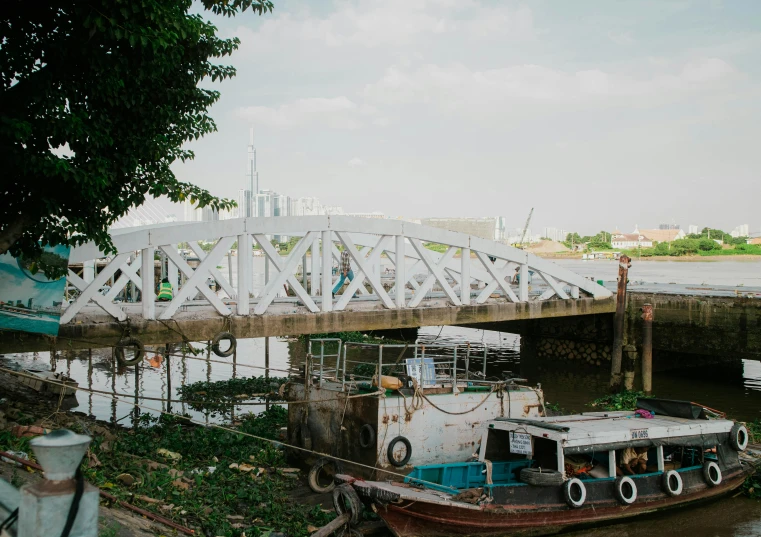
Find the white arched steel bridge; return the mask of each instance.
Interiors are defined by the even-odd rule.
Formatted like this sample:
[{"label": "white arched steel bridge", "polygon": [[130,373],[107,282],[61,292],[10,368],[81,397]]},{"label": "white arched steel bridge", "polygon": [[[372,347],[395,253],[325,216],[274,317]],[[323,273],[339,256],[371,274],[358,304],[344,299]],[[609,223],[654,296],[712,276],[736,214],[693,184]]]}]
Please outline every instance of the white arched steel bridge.
[{"label": "white arched steel bridge", "polygon": [[[78,291],[61,315],[61,337],[86,337],[88,328],[105,337],[110,323],[113,336],[126,321],[134,326],[167,325],[167,321],[184,322],[202,338],[213,329],[200,329],[204,321],[212,322],[218,331],[222,320],[238,327],[239,336],[286,335],[346,330],[391,328],[610,312],[613,308],[610,290],[567,269],[522,250],[482,238],[401,221],[338,216],[309,216],[231,219],[223,221],[167,224],[114,230],[112,237],[118,254],[107,256],[91,243],[71,249],[68,287]],[[350,254],[355,278],[335,299],[330,292],[338,276],[332,269],[339,262],[341,248]],[[156,257],[165,260],[163,271],[174,285],[174,298],[167,302],[156,301]],[[272,236],[300,237],[288,255],[280,255],[270,242]],[[177,251],[185,243],[199,257],[194,267]],[[139,302],[123,301],[126,285],[141,292]],[[208,253],[200,248],[199,241],[211,242],[213,246]],[[233,261],[230,270],[220,271],[225,258]],[[209,288],[209,279],[216,281],[216,291]],[[427,248],[433,242],[443,254]],[[431,315],[446,310],[446,317]],[[262,252],[268,263],[261,263]],[[277,324],[276,318],[289,320]]]}]

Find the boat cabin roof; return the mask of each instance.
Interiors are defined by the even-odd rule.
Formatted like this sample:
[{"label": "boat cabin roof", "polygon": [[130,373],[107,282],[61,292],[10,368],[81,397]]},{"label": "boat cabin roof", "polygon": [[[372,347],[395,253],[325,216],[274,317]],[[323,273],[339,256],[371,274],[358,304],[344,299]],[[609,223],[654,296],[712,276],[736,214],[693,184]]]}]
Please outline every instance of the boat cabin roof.
[{"label": "boat cabin roof", "polygon": [[566,448],[585,446],[610,446],[624,443],[641,445],[654,441],[667,439],[678,443],[678,438],[721,434],[730,432],[734,422],[724,419],[690,419],[667,416],[655,416],[650,419],[642,418],[630,411],[618,412],[593,412],[562,416],[543,417],[527,419],[498,418],[487,422],[487,428],[529,434],[533,436],[558,441]]}]

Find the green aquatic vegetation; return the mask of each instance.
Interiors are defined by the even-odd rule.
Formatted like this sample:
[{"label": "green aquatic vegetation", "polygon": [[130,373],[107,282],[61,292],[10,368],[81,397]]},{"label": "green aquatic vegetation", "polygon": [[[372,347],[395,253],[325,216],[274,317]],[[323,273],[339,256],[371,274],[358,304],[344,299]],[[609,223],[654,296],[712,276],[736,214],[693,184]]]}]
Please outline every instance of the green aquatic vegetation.
[{"label": "green aquatic vegetation", "polygon": [[177,389],[180,399],[189,403],[190,408],[199,411],[209,411],[211,415],[215,415],[230,411],[233,406],[247,400],[258,399],[265,399],[265,393],[270,401],[281,400],[278,393],[279,387],[289,380],[284,377],[273,377],[267,378],[261,377],[247,377],[209,382],[201,381],[181,386]]},{"label": "green aquatic vegetation", "polygon": [[[289,493],[299,482],[292,474],[279,471],[287,464],[283,450],[275,444],[254,439],[241,433],[277,440],[281,429],[287,423],[287,410],[277,405],[260,414],[242,416],[233,430],[199,426],[179,417],[142,415],[136,428],[117,432],[115,438],[96,437],[91,448],[101,465],[85,469],[86,479],[117,497],[158,513],[176,522],[196,529],[199,535],[235,537],[245,532],[248,537],[263,535],[270,531],[283,532],[291,537],[309,535],[308,527],[325,525],[333,517],[318,507],[311,508],[293,501]],[[249,465],[243,471],[238,465]],[[83,466],[88,467],[87,457]]]},{"label": "green aquatic vegetation", "polygon": [[751,439],[752,443],[761,443],[761,419],[757,419],[751,422],[747,422],[746,425],[750,434]]},{"label": "green aquatic vegetation", "polygon": [[651,397],[640,391],[623,391],[623,392],[607,395],[594,400],[588,404],[600,410],[612,411],[631,410],[637,410],[636,402],[638,398],[646,398]]}]

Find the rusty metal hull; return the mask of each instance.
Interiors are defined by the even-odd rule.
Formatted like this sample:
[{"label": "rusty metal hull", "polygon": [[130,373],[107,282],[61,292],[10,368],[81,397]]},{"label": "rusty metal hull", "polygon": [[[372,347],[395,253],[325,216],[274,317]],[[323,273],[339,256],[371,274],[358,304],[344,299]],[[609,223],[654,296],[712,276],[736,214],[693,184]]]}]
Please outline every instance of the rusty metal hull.
[{"label": "rusty metal hull", "polygon": [[[419,405],[414,405],[410,398],[394,394],[346,399],[346,394],[340,391],[341,384],[327,383],[320,388],[292,383],[284,393],[288,401],[310,401],[289,405],[288,432],[290,444],[335,456],[361,464],[346,469],[356,476],[398,480],[401,474],[407,475],[415,466],[437,463],[448,463],[466,460],[479,448],[483,423],[500,416],[523,417],[538,417],[541,409],[541,390],[517,387],[503,393],[463,391],[455,395],[449,391],[430,395]],[[411,442],[412,452],[408,463],[401,467],[390,464],[387,451],[390,443],[400,435]],[[359,441],[359,431],[367,423],[375,432],[373,442],[363,447]],[[301,454],[310,463],[314,461],[307,455]],[[445,412],[461,413],[453,416]]]},{"label": "rusty metal hull", "polygon": [[633,505],[623,506],[614,499],[612,480],[587,481],[588,499],[582,508],[572,509],[563,502],[561,487],[502,487],[513,491],[502,495],[501,501],[477,507],[466,505],[459,507],[451,502],[434,503],[404,498],[397,503],[376,503],[373,507],[396,537],[483,536],[494,537],[504,535],[548,535],[589,525],[601,524],[717,498],[739,487],[750,471],[744,467],[736,467],[733,472],[728,469],[720,485],[711,488],[702,480],[702,468],[682,473],[685,487],[683,493],[676,497],[667,496],[660,488],[661,474],[636,479],[640,495]]}]

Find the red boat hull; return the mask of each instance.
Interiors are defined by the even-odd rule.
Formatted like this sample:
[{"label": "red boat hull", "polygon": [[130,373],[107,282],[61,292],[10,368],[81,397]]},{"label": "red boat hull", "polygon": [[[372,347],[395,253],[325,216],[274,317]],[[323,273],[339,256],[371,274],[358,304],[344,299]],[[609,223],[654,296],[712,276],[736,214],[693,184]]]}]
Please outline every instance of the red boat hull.
[{"label": "red boat hull", "polygon": [[402,499],[399,503],[377,504],[373,508],[397,537],[441,537],[453,535],[471,536],[530,535],[548,535],[575,527],[608,522],[686,505],[719,497],[742,485],[747,473],[745,469],[738,468],[735,472],[725,475],[721,484],[711,487],[704,484],[696,484],[679,496],[673,497],[657,492],[641,496],[633,505],[623,506],[612,498],[588,503],[577,509],[570,508],[563,503],[538,506],[534,504],[524,505],[509,503],[505,505],[488,504],[477,509]]}]

